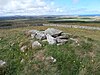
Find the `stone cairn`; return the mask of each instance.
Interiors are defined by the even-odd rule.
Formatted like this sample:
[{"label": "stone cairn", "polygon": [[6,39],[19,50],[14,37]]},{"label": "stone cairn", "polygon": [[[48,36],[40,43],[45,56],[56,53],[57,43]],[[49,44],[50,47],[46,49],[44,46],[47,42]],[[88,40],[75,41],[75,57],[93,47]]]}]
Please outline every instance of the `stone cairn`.
[{"label": "stone cairn", "polygon": [[[29,30],[26,34],[27,36],[31,36],[32,39],[34,39],[34,38],[38,40],[45,41],[49,42],[47,43],[52,45],[55,44],[60,45],[64,44],[68,42],[68,38],[69,39],[71,34],[67,33],[65,33],[62,31],[57,29],[51,28],[49,28],[43,31],[33,30]],[[33,42],[32,46],[37,46],[37,45],[41,46],[41,45],[38,41],[34,41],[36,42]]]}]

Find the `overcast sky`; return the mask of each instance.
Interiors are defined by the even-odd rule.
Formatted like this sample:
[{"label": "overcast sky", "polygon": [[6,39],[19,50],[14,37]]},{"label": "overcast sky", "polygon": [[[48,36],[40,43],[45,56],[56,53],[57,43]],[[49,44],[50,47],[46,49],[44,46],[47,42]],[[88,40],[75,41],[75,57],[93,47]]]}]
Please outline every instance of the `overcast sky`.
[{"label": "overcast sky", "polygon": [[15,15],[71,15],[78,14],[76,15],[81,14],[100,14],[100,0],[0,0],[0,16],[4,16]]}]

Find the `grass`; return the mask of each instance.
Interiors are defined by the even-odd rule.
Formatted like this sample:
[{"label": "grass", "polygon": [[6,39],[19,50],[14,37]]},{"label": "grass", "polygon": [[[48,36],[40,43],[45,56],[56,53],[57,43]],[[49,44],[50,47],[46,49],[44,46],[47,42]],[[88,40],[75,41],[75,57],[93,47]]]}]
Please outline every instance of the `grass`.
[{"label": "grass", "polygon": [[58,27],[54,27],[56,28],[64,31],[70,33],[74,35],[82,36],[85,37],[83,36],[91,38],[95,40],[99,40],[100,41],[99,37],[100,39],[100,31],[96,30],[89,30],[76,28],[70,28]]},{"label": "grass", "polygon": [[[0,32],[0,60],[3,60],[7,62],[7,67],[5,71],[4,72],[0,71],[1,72],[0,75],[100,75],[100,39],[100,31],[85,30],[70,28],[66,28],[54,27],[52,28],[56,28],[72,34],[76,36],[73,37],[78,37],[79,39],[79,46],[71,41],[70,41],[66,44],[60,46],[54,45],[48,45],[47,43],[43,43],[43,45],[41,48],[33,49],[30,47],[28,47],[28,50],[24,53],[20,51],[20,45],[25,44],[25,45],[29,45],[30,44],[29,42],[30,38],[26,37],[24,34],[24,32],[31,29],[44,30],[51,27],[44,27],[38,26],[40,27],[28,27],[12,29],[4,30],[6,29],[1,29]],[[46,60],[42,60],[44,57],[45,59],[50,56],[54,57],[57,61],[53,63],[54,62],[49,62]],[[24,59],[24,62],[21,62],[22,59]]]},{"label": "grass", "polygon": [[53,23],[51,24],[55,24],[68,25],[74,25],[85,26],[89,26],[96,27],[100,27],[100,23],[87,23],[75,22],[77,23],[73,22],[74,23],[70,22],[66,22],[62,23],[63,22],[59,23]]}]

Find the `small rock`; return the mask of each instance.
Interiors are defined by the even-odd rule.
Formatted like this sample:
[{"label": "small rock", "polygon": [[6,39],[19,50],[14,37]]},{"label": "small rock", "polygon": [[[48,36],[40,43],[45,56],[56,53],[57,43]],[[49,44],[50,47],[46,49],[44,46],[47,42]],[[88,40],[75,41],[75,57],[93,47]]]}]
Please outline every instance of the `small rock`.
[{"label": "small rock", "polygon": [[53,62],[56,62],[56,59],[53,59]]},{"label": "small rock", "polygon": [[62,33],[62,31],[57,29],[51,28],[49,28],[46,30],[45,31],[46,34],[50,34],[52,36],[56,37]]},{"label": "small rock", "polygon": [[22,64],[25,60],[26,59],[21,59],[20,63],[21,62]]},{"label": "small rock", "polygon": [[24,33],[28,36],[31,36],[31,34],[38,34],[36,33],[40,31],[37,30],[30,30]]},{"label": "small rock", "polygon": [[31,34],[31,37],[32,39],[35,38],[36,34]]},{"label": "small rock", "polygon": [[43,42],[47,42],[47,39],[43,40],[41,41]]},{"label": "small rock", "polygon": [[56,59],[54,57],[50,56],[45,59],[49,62],[56,62]]},{"label": "small rock", "polygon": [[57,42],[56,43],[56,38],[54,38],[50,35],[48,34],[46,35],[48,43],[51,44],[56,44]]},{"label": "small rock", "polygon": [[26,56],[29,54],[25,53]]},{"label": "small rock", "polygon": [[36,47],[41,47],[42,45],[37,41],[36,41],[32,43],[32,48],[34,49]]},{"label": "small rock", "polygon": [[72,34],[68,33],[61,33],[61,36],[67,36],[65,37],[69,38],[73,35]]},{"label": "small rock", "polygon": [[20,50],[22,51],[20,52],[25,52],[27,50],[27,46],[22,46]]},{"label": "small rock", "polygon": [[57,39],[57,43],[61,43],[64,44],[69,41],[66,39]]},{"label": "small rock", "polygon": [[62,43],[58,43],[57,46],[64,45]]},{"label": "small rock", "polygon": [[7,63],[1,60],[0,61],[0,67],[2,67]]},{"label": "small rock", "polygon": [[70,40],[75,41],[73,42],[78,43],[78,39],[70,38]]},{"label": "small rock", "polygon": [[7,71],[7,66],[6,62],[5,62],[1,60],[0,61],[0,75],[5,75],[5,74]]},{"label": "small rock", "polygon": [[59,37],[55,37],[58,39],[68,39],[68,36],[57,36]]},{"label": "small rock", "polygon": [[38,30],[29,30],[28,33],[35,34],[39,32]]}]

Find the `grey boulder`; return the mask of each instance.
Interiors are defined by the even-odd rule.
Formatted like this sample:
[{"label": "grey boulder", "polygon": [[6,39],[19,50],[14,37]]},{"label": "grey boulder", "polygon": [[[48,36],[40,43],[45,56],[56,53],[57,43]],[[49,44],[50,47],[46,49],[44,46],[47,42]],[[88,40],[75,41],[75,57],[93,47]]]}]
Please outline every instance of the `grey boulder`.
[{"label": "grey boulder", "polygon": [[39,33],[38,31],[35,37],[37,39],[42,40],[46,39],[46,34],[44,32],[40,31]]},{"label": "grey boulder", "polygon": [[56,39],[58,44],[59,43],[65,44],[65,43],[69,41],[66,39]]},{"label": "grey boulder", "polygon": [[57,43],[56,38],[52,37],[52,36],[48,34],[46,35],[48,43],[51,44],[56,44]]},{"label": "grey boulder", "polygon": [[63,32],[60,30],[52,28],[49,28],[46,30],[45,31],[46,34],[50,34],[51,36],[55,37],[61,34]]},{"label": "grey boulder", "polygon": [[28,36],[31,36],[31,34],[35,34],[40,31],[37,30],[30,30],[24,33]]}]

